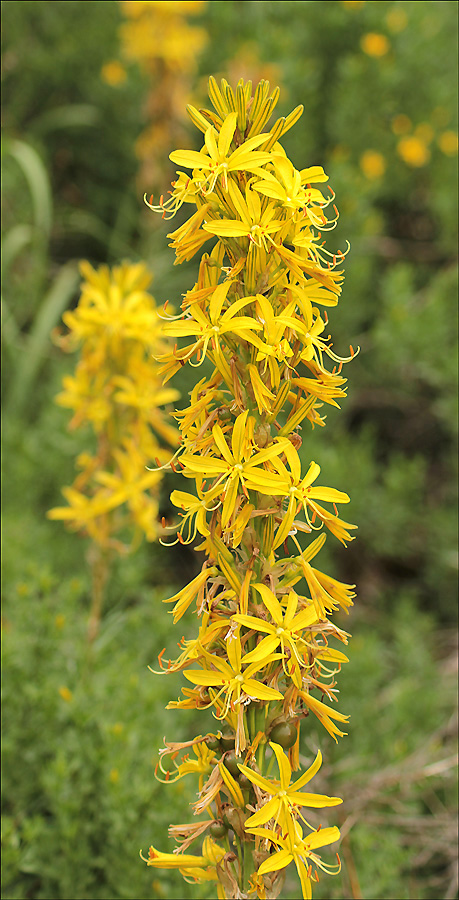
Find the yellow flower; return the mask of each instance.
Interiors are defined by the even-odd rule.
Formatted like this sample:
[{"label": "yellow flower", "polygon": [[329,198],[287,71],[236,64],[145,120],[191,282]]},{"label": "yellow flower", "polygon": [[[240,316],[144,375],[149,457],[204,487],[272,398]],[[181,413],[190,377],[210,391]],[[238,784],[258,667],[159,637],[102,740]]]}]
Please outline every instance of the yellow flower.
[{"label": "yellow flower", "polygon": [[262,245],[266,251],[268,250],[266,241],[275,244],[270,235],[280,231],[284,223],[275,217],[276,210],[273,204],[262,204],[258,195],[247,185],[244,198],[238,187],[230,181],[227,190],[240,218],[236,219],[225,218],[206,223],[203,228],[210,233],[224,238],[239,237],[245,236],[258,247]]},{"label": "yellow flower", "polygon": [[166,781],[171,783],[180,779],[188,774],[197,774],[200,776],[199,789],[202,789],[204,775],[208,774],[213,769],[213,761],[215,758],[215,752],[209,750],[206,742],[202,742],[193,745],[193,750],[197,759],[190,759],[188,754],[183,757],[182,761],[178,765],[173,759],[176,771],[170,778],[168,771]]},{"label": "yellow flower", "polygon": [[[190,543],[196,538],[197,530],[201,535],[206,536],[210,533],[207,526],[206,513],[218,508],[219,503],[215,506],[207,506],[207,503],[212,503],[212,491],[208,492],[205,498],[200,491],[201,496],[197,497],[186,492],[174,490],[170,496],[170,501],[184,512],[180,514],[184,520],[178,532],[179,536],[174,543],[180,540],[180,543]],[[186,524],[188,529],[186,537],[183,536],[183,530]]]},{"label": "yellow flower", "polygon": [[349,716],[341,713],[318,700],[305,691],[300,691],[299,695],[307,708],[311,710],[337,743],[337,735],[341,737],[345,734],[339,730],[332,720],[333,719],[342,723],[347,724]]},{"label": "yellow flower", "polygon": [[201,357],[197,363],[191,365],[201,365],[205,358],[209,342],[216,355],[223,356],[219,339],[225,334],[251,341],[251,330],[261,330],[261,325],[249,317],[237,315],[253,298],[245,297],[234,303],[222,313],[222,308],[232,282],[228,281],[217,286],[211,298],[208,310],[208,317],[197,304],[193,305],[190,315],[185,320],[164,324],[163,333],[168,336],[177,337],[196,336],[196,342],[187,351],[186,356],[181,355],[181,359],[187,359],[196,352]]},{"label": "yellow flower", "polygon": [[73,698],[73,694],[71,690],[65,686],[61,686],[60,688],[59,686],[59,693],[62,699],[66,701],[66,702],[70,702]]},{"label": "yellow flower", "polygon": [[394,7],[388,11],[385,18],[388,28],[394,33],[399,33],[405,29],[408,23],[408,17],[404,9]]},{"label": "yellow flower", "polygon": [[[220,688],[217,695],[225,694],[225,704],[223,713],[217,718],[225,718],[229,708],[234,709],[235,705],[240,704],[242,696],[255,700],[268,700],[282,699],[282,694],[277,690],[266,685],[252,677],[255,673],[259,672],[275,660],[280,659],[280,654],[265,653],[263,659],[253,662],[253,654],[241,655],[241,645],[238,633],[226,639],[226,651],[228,662],[203,650],[203,657],[209,668],[201,670],[184,670],[185,677],[194,684],[209,687],[216,687]],[[246,663],[251,663],[244,669]]]},{"label": "yellow flower", "polygon": [[97,272],[86,262],[81,262],[80,269],[86,279],[82,287],[82,295],[77,308],[73,311],[64,313],[63,320],[71,332],[73,341],[80,341],[90,339],[99,341],[99,354],[112,353],[116,357],[121,350],[120,343],[121,339],[135,339],[145,346],[151,346],[152,337],[158,326],[157,315],[153,307],[151,296],[145,291],[152,279],[144,263],[131,265],[126,263],[114,268],[112,272],[104,265]]},{"label": "yellow flower", "polygon": [[403,114],[398,114],[392,119],[391,124],[392,130],[395,135],[405,134],[410,131],[412,125],[411,121],[407,115]]},{"label": "yellow flower", "polygon": [[[221,127],[217,143],[217,132],[210,125],[205,134],[205,146],[201,152],[182,150],[175,151],[170,154],[171,161],[186,168],[197,169],[201,172],[207,172],[201,184],[207,185],[205,193],[211,193],[214,189],[217,180],[221,175],[224,191],[228,191],[228,173],[235,171],[245,171],[256,172],[259,167],[267,163],[271,157],[271,153],[255,150],[269,138],[269,134],[258,134],[238,147],[228,156],[237,123],[237,113],[230,113],[225,119]],[[197,176],[192,180],[201,183],[201,178]]]},{"label": "yellow flower", "polygon": [[[219,425],[214,425],[212,431],[216,448],[221,454],[220,458],[208,455],[204,456],[185,453],[180,456],[180,461],[184,469],[183,474],[187,477],[205,476],[218,478],[216,484],[222,484],[223,506],[221,516],[222,525],[226,526],[234,511],[239,489],[253,489],[266,494],[284,494],[287,483],[281,476],[262,468],[262,464],[279,456],[290,443],[285,439],[275,439],[269,447],[254,454],[252,440],[253,426],[248,418],[248,410],[238,416],[235,422],[231,439],[231,451]],[[212,488],[212,498],[216,495]]]},{"label": "yellow flower", "polygon": [[163,853],[150,845],[148,859],[140,853],[141,858],[151,867],[168,869],[175,868],[179,869],[184,876],[196,881],[217,880],[217,874],[216,867],[225,854],[225,850],[218,845],[208,836],[203,843],[202,855]]},{"label": "yellow flower", "polygon": [[372,32],[364,35],[361,40],[361,48],[367,55],[378,58],[384,56],[389,51],[390,47],[389,41],[385,35],[378,33]]},{"label": "yellow flower", "polygon": [[454,156],[458,154],[458,133],[451,130],[443,132],[438,139],[438,144],[441,150],[445,155],[450,156]]},{"label": "yellow flower", "polygon": [[[146,463],[163,455],[156,434],[172,445],[177,443],[178,434],[166,420],[160,406],[178,399],[177,391],[162,388],[156,367],[151,361],[152,349],[163,353],[167,346],[160,334],[159,320],[152,296],[146,291],[152,277],[144,264],[123,264],[111,270],[105,265],[96,270],[84,261],[80,267],[84,278],[80,301],[75,309],[64,313],[63,319],[69,330],[65,337],[57,339],[64,350],[71,351],[81,347],[81,354],[74,375],[63,377],[63,391],[56,397],[56,402],[75,411],[69,428],[90,422],[97,437],[97,448],[95,454],[81,453],[76,463],[80,471],[72,487],[62,489],[69,506],[53,508],[48,514],[49,518],[67,522],[70,528],[86,532],[97,544],[124,552],[127,548],[113,536],[126,525],[135,526],[133,543],[142,532],[150,542],[157,537],[158,500],[155,495],[161,478],[161,472],[146,470]],[[126,516],[122,518],[112,513],[124,504]]]},{"label": "yellow flower", "polygon": [[316,166],[301,171],[296,170],[290,160],[285,156],[273,153],[273,161],[274,175],[267,171],[263,174],[264,180],[253,183],[253,188],[268,197],[279,201],[285,209],[299,210],[311,203],[324,203],[323,194],[309,186],[306,190],[304,186],[312,182],[324,182],[329,179],[325,174],[322,167]]},{"label": "yellow flower", "polygon": [[152,196],[148,202],[146,193],[144,196],[144,201],[149,208],[155,212],[161,212],[164,219],[172,218],[178,210],[185,202],[192,203],[195,201],[196,195],[199,191],[199,185],[195,185],[190,177],[182,172],[178,172],[178,179],[172,183],[173,191],[170,192],[170,198],[164,202],[163,197],[160,198],[160,204],[155,206],[151,202],[153,198]]},{"label": "yellow flower", "polygon": [[429,122],[421,122],[415,129],[415,134],[419,139],[427,144],[431,143],[434,137],[434,130]]},{"label": "yellow flower", "polygon": [[[307,523],[312,528],[313,522],[309,517],[309,510],[312,510],[313,518],[317,516],[329,527],[332,516],[318,504],[316,500],[323,500],[333,503],[347,503],[350,499],[347,494],[332,488],[318,486],[314,487],[312,485],[320,473],[320,467],[315,462],[311,462],[308,471],[305,476],[301,479],[301,465],[298,455],[290,444],[285,450],[291,471],[290,474],[281,461],[277,461],[277,467],[281,475],[290,481],[286,494],[289,498],[289,504],[275,538],[274,549],[281,545],[288,535],[292,527],[295,516],[299,507],[302,506]],[[333,531],[333,526],[329,529]]]},{"label": "yellow flower", "polygon": [[422,167],[428,163],[430,159],[430,151],[424,140],[417,136],[406,136],[401,138],[397,145],[397,153],[408,166],[415,168]]},{"label": "yellow flower", "polygon": [[101,74],[102,79],[110,86],[117,86],[123,83],[126,79],[127,75],[126,70],[122,64],[117,60],[113,60],[108,62],[102,67]]},{"label": "yellow flower", "polygon": [[369,180],[375,180],[380,178],[384,175],[386,168],[386,161],[383,155],[377,151],[373,150],[366,150],[360,159],[360,166],[365,176]]},{"label": "yellow flower", "polygon": [[176,601],[175,605],[171,612],[173,616],[174,624],[180,620],[196,596],[201,596],[203,590],[209,578],[216,575],[218,571],[215,566],[208,568],[204,566],[202,570],[191,582],[170,598],[163,601],[168,603]]},{"label": "yellow flower", "polygon": [[320,534],[302,553],[297,559],[298,564],[307,582],[315,608],[319,616],[323,617],[339,606],[348,612],[348,607],[353,605],[352,598],[356,596],[352,589],[356,585],[348,585],[338,581],[330,576],[326,575],[310,565],[310,561],[315,557],[325,542],[326,534]]},{"label": "yellow flower", "polygon": [[[300,641],[300,635],[303,630],[317,621],[317,613],[312,604],[297,611],[298,607],[299,597],[293,590],[289,592],[285,614],[277,598],[267,585],[259,584],[252,584],[253,589],[259,593],[272,618],[272,623],[268,622],[263,619],[249,615],[237,614],[233,616],[233,620],[247,628],[268,634],[247,656],[247,660],[255,662],[274,652],[280,644],[283,657],[283,666],[285,673],[289,675],[298,687],[302,686],[301,668],[306,665],[300,654],[297,645]],[[288,664],[285,663],[286,649],[290,652],[290,660]]]},{"label": "yellow flower", "polygon": [[264,792],[270,795],[272,799],[263,805],[259,811],[246,820],[245,827],[251,829],[265,824],[271,819],[275,819],[275,826],[279,823],[283,829],[288,828],[289,814],[292,808],[307,806],[313,808],[322,808],[342,804],[342,799],[319,794],[307,793],[301,793],[300,789],[311,780],[320,768],[322,761],[320,749],[314,762],[301,777],[291,784],[292,769],[288,759],[281,746],[271,741],[269,745],[272,749],[278,762],[280,778],[274,781],[263,777],[245,765],[238,765],[241,772],[254,784]]},{"label": "yellow flower", "polygon": [[284,868],[294,861],[300,878],[302,893],[304,900],[311,900],[312,894],[310,874],[306,864],[309,859],[314,865],[324,869],[325,867],[320,858],[314,851],[318,848],[333,843],[339,839],[340,835],[339,829],[335,826],[311,832],[308,836],[304,837],[301,828],[297,822],[291,821],[287,836],[281,837],[270,829],[258,828],[251,829],[251,833],[270,841],[281,848],[262,863],[258,870],[258,875],[263,875]]}]

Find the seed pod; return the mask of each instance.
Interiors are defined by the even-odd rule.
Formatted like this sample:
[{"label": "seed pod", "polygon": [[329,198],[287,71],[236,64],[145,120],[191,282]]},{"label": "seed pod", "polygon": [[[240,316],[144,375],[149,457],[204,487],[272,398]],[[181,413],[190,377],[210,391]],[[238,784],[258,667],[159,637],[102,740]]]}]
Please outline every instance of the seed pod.
[{"label": "seed pod", "polygon": [[209,830],[211,836],[216,839],[224,838],[227,832],[227,828],[222,821],[217,820],[210,825]]},{"label": "seed pod", "polygon": [[240,771],[238,778],[238,782],[242,790],[249,790],[253,787],[252,783],[249,778],[241,772]]},{"label": "seed pod", "polygon": [[289,749],[295,744],[297,737],[297,729],[294,723],[291,720],[289,721],[280,722],[274,726],[269,736],[270,740],[280,745],[284,749]]},{"label": "seed pod", "polygon": [[235,755],[234,749],[225,755],[224,764],[231,774],[235,777],[239,775],[239,771],[238,764],[243,764],[243,758]]},{"label": "seed pod", "polygon": [[233,749],[235,745],[235,739],[234,735],[227,733],[223,734],[220,740],[221,741],[221,745],[224,751]]}]

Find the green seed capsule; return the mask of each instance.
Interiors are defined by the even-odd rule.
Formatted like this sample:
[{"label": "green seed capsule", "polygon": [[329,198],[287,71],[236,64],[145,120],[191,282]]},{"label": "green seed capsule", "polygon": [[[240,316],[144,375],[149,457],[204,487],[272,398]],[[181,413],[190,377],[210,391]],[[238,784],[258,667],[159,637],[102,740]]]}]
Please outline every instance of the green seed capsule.
[{"label": "green seed capsule", "polygon": [[279,744],[284,749],[289,749],[295,744],[297,737],[297,730],[294,724],[287,721],[278,723],[272,730],[269,736],[270,741]]},{"label": "green seed capsule", "polygon": [[253,787],[252,783],[248,777],[241,772],[240,771],[238,779],[238,782],[242,790],[248,790]]},{"label": "green seed capsule", "polygon": [[215,752],[217,752],[220,748],[220,742],[217,738],[209,737],[206,742],[209,749]]},{"label": "green seed capsule", "polygon": [[243,758],[236,756],[235,751],[231,751],[224,757],[224,764],[233,776],[239,776],[239,771],[238,764],[243,764]]},{"label": "green seed capsule", "polygon": [[233,749],[235,745],[235,739],[233,735],[229,734],[224,734],[221,738],[221,745],[224,751]]},{"label": "green seed capsule", "polygon": [[210,825],[209,830],[212,837],[217,839],[225,837],[227,832],[227,828],[223,822],[215,821]]},{"label": "green seed capsule", "polygon": [[229,408],[221,406],[218,410],[218,416],[221,421],[225,421],[226,422],[232,420],[233,417],[231,412]]}]

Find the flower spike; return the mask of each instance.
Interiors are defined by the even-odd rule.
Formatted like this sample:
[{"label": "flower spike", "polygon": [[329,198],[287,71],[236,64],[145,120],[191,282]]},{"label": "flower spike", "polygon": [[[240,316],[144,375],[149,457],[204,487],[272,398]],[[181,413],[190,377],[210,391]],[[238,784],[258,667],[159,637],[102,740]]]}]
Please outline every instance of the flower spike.
[{"label": "flower spike", "polygon": [[[187,363],[192,370],[206,363],[212,371],[192,388],[189,406],[175,413],[182,439],[174,464],[189,482],[190,490],[175,489],[170,498],[178,513],[178,524],[166,526],[182,544],[199,540],[207,559],[198,575],[171,598],[175,623],[192,607],[200,621],[197,637],[179,642],[179,657],[166,663],[160,653],[161,674],[181,670],[188,686],[167,708],[210,711],[219,728],[188,742],[194,753],[179,757],[183,745],[170,744],[170,763],[158,766],[158,777],[171,782],[190,774],[198,777],[198,799],[191,805],[194,815],[205,814],[206,820],[169,828],[178,845],[174,854],[150,849],[147,866],[179,868],[187,881],[216,881],[218,900],[256,895],[260,900],[279,896],[285,868],[293,862],[299,874],[303,898],[311,898],[318,868],[333,875],[340,867],[327,865],[316,851],[339,840],[339,829],[309,823],[305,813],[340,805],[341,798],[305,789],[322,766],[320,749],[304,773],[300,774],[300,735],[310,714],[337,741],[349,717],[334,708],[337,675],[348,658],[334,643],[347,643],[349,635],[332,622],[334,611],[352,606],[354,589],[312,566],[329,533],[340,542],[352,540],[353,525],[339,518],[339,505],[349,503],[348,494],[323,482],[320,465],[307,454],[307,426],[324,425],[323,404],[335,405],[346,395],[342,367],[355,356],[341,357],[333,348],[326,309],[337,305],[344,273],[339,269],[348,250],[329,255],[320,234],[337,226],[334,192],[322,190],[328,177],[319,165],[296,169],[278,141],[300,117],[302,106],[269,125],[280,92],[263,80],[255,88],[241,79],[235,87],[210,77],[208,90],[213,110],[188,108],[189,116],[205,139],[201,151],[175,150],[169,158],[191,174],[179,173],[169,200],[151,208],[169,217],[185,202],[193,207],[191,218],[170,235],[178,264],[191,258],[208,240],[210,251],[203,254],[196,283],[184,296],[181,314],[166,321],[163,332],[178,343],[160,358],[165,381]],[[183,852],[205,835],[201,851]]]}]

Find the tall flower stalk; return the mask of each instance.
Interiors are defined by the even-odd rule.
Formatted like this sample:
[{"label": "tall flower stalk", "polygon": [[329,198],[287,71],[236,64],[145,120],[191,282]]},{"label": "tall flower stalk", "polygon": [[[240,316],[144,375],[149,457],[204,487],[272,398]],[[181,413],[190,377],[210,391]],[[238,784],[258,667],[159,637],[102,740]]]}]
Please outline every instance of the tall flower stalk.
[{"label": "tall flower stalk", "polygon": [[[343,252],[333,256],[324,248],[323,233],[335,226],[338,216],[331,189],[325,196],[318,187],[328,180],[321,166],[296,170],[278,140],[300,118],[302,107],[268,125],[280,92],[262,80],[252,95],[252,85],[241,80],[234,91],[224,79],[219,87],[211,76],[208,90],[214,110],[187,109],[191,118],[204,135],[202,151],[178,150],[169,158],[181,168],[167,200],[147,204],[168,219],[185,203],[192,205],[192,216],[170,234],[178,263],[192,258],[208,242],[213,245],[201,258],[197,283],[184,297],[181,313],[165,324],[164,333],[182,341],[162,357],[160,368],[166,381],[185,364],[198,368],[207,358],[214,370],[193,387],[189,407],[175,413],[183,438],[174,463],[194,485],[194,492],[175,490],[170,497],[181,517],[177,539],[186,544],[199,536],[206,559],[198,576],[170,599],[174,624],[192,606],[200,622],[196,639],[182,641],[178,658],[160,662],[162,672],[181,671],[189,684],[167,708],[211,710],[218,728],[184,744],[165,742],[157,777],[170,782],[192,773],[199,777],[199,796],[192,809],[199,821],[169,828],[179,846],[170,854],[151,847],[145,861],[152,867],[179,868],[187,881],[216,881],[218,898],[279,897],[287,865],[296,864],[304,898],[309,898],[319,870],[338,871],[322,861],[317,851],[339,840],[338,827],[313,827],[305,810],[339,805],[342,799],[303,791],[321,765],[321,751],[306,771],[298,777],[300,726],[312,712],[336,741],[349,718],[335,708],[335,676],[348,657],[329,642],[333,638],[346,645],[349,635],[331,621],[334,611],[352,606],[354,585],[341,583],[312,565],[329,532],[345,545],[354,526],[340,518],[337,506],[349,502],[347,493],[321,484],[319,464],[312,460],[303,473],[299,454],[306,428],[325,425],[324,404],[336,406],[345,393],[342,366],[355,352],[343,360],[333,351],[324,308],[336,306],[341,290]],[[204,838],[201,852],[186,852],[197,838]],[[298,538],[299,532],[310,538],[304,549]],[[178,755],[192,747],[193,758]]]},{"label": "tall flower stalk", "polygon": [[110,270],[106,265],[96,270],[84,261],[80,267],[84,278],[80,300],[75,310],[64,312],[63,320],[68,330],[64,336],[56,335],[56,342],[67,352],[81,351],[74,373],[63,378],[63,389],[55,402],[74,411],[69,429],[91,426],[95,449],[89,448],[77,458],[78,474],[72,486],[62,488],[67,506],[53,508],[48,513],[48,518],[64,521],[71,530],[78,531],[90,538],[88,557],[92,578],[92,595],[89,631],[90,641],[97,635],[107,581],[114,556],[134,550],[144,535],[149,542],[157,539],[162,530],[158,520],[161,472],[146,470],[145,466],[156,458],[166,460],[178,442],[178,432],[167,420],[161,406],[176,401],[180,395],[175,389],[164,388],[151,358],[152,352],[164,352],[168,344],[161,336],[161,326],[153,298],[147,290],[152,278],[145,265],[124,263]]}]

